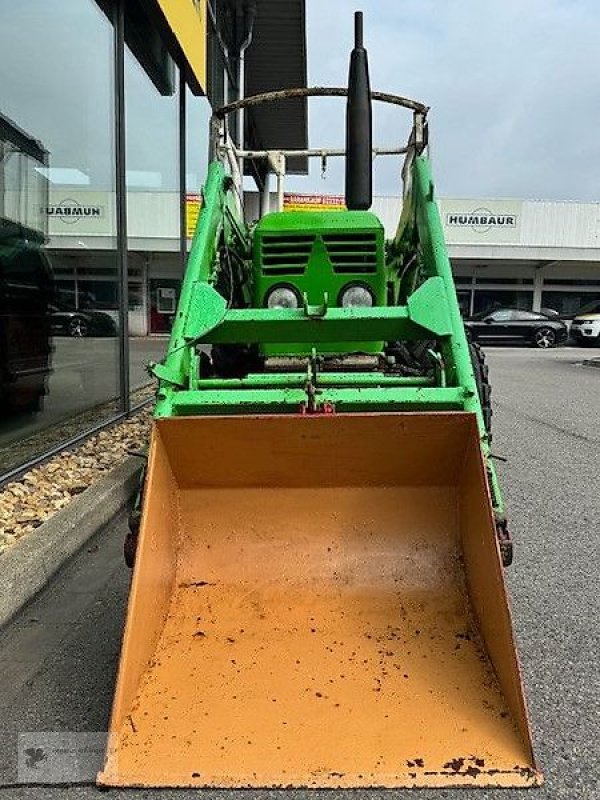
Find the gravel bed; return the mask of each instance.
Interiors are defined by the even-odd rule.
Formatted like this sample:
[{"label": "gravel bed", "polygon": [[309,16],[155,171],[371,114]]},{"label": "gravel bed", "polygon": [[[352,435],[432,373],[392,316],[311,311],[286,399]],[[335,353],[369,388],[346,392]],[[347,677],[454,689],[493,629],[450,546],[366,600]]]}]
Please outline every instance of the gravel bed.
[{"label": "gravel bed", "polygon": [[148,441],[152,416],[152,408],[145,408],[128,420],[99,432],[77,447],[56,456],[44,464],[31,470],[18,480],[6,484],[0,491],[0,553],[17,542],[67,505],[74,496],[78,495],[124,459],[129,451],[145,450]]}]

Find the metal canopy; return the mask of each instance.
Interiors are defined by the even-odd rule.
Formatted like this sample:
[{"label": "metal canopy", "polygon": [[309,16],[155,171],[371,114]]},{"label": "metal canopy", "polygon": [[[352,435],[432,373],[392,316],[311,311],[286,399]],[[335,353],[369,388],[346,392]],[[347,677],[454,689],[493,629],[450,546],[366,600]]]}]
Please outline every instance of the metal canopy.
[{"label": "metal canopy", "polygon": [[[245,95],[248,96],[274,90],[307,86],[306,28],[305,21],[305,0],[259,0],[252,41],[245,56]],[[248,149],[307,149],[308,143],[307,98],[297,98],[247,110],[245,144]],[[287,173],[306,174],[308,170],[308,161],[303,156],[288,159]]]}]

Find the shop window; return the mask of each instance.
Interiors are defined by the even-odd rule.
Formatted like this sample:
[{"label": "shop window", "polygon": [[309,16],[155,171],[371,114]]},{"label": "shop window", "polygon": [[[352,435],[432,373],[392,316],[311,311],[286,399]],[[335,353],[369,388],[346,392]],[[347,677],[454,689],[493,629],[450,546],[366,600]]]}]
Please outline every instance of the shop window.
[{"label": "shop window", "polygon": [[205,180],[208,163],[208,133],[210,117],[212,113],[211,107],[206,97],[195,97],[190,90],[186,88],[186,192],[194,195],[199,192]]},{"label": "shop window", "polygon": [[484,277],[476,277],[476,283],[478,286],[483,284],[488,285],[500,285],[500,284],[509,286],[512,285],[533,285],[533,278],[523,277],[514,278],[504,277]]},{"label": "shop window", "polygon": [[94,0],[62,0],[58,4],[34,0],[4,4],[0,34],[0,228],[0,263],[4,271],[16,270],[9,294],[5,283],[0,290],[0,369],[3,410],[0,431],[0,474],[44,453],[49,448],[113,416],[119,405],[119,353],[114,322],[101,329],[99,322],[76,312],[85,306],[85,296],[77,293],[73,269],[64,260],[64,253],[88,252],[101,237],[106,270],[103,288],[114,299],[117,282],[117,263],[115,250],[114,52],[113,26]]},{"label": "shop window", "polygon": [[180,246],[180,193],[181,189],[179,149],[179,72],[172,60],[167,66],[172,79],[165,85],[152,80],[130,50],[126,47],[125,72],[126,142],[128,214],[129,339],[129,379],[132,405],[153,396],[156,382],[147,374],[146,363],[164,357],[165,340],[149,338],[148,333],[169,333],[173,314],[156,313],[155,288],[150,284],[150,297],[146,299],[141,293],[146,290],[146,267],[156,253],[170,253],[177,262]]},{"label": "shop window", "polygon": [[592,292],[560,291],[545,290],[542,294],[542,307],[554,310],[562,317],[566,318],[570,318],[580,313],[594,313],[588,310],[597,306],[595,305],[600,303],[600,292],[596,293]]},{"label": "shop window", "polygon": [[477,288],[474,293],[474,313],[477,314],[483,312],[493,311],[497,308],[503,307],[527,310],[531,310],[533,302],[533,292],[529,291],[497,290],[491,289],[489,290]]}]

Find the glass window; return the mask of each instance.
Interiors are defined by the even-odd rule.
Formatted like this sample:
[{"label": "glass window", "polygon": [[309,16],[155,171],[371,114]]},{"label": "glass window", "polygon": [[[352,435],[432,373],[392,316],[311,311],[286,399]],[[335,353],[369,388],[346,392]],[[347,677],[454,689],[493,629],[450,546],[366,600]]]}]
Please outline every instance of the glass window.
[{"label": "glass window", "polygon": [[533,297],[533,292],[524,290],[523,291],[515,290],[476,289],[474,292],[474,313],[491,313],[496,309],[502,307],[507,307],[528,310],[532,309]]},{"label": "glass window", "polygon": [[[131,400],[133,405],[152,396],[156,383],[148,374],[146,367],[147,361],[163,359],[167,342],[155,335],[169,333],[173,314],[154,314],[150,274],[164,275],[167,287],[174,278],[178,287],[183,271],[180,255],[179,92],[179,74],[175,65],[169,58],[164,66],[170,80],[162,82],[160,91],[130,50],[126,47],[125,70],[126,141],[126,170],[128,225],[129,325],[129,369]],[[168,264],[166,271],[160,272],[166,260]]]},{"label": "glass window", "polygon": [[186,233],[189,248],[195,230],[200,208],[200,191],[205,181],[208,164],[208,155],[209,123],[212,110],[207,98],[194,96],[190,90],[186,87]]},{"label": "glass window", "polygon": [[499,310],[494,312],[486,318],[488,318],[495,322],[504,322],[509,321],[514,319],[514,315],[512,310]]},{"label": "glass window", "polygon": [[600,293],[575,291],[559,291],[545,290],[542,294],[542,306],[555,311],[561,316],[566,318],[570,318],[580,313],[595,313],[587,309],[596,307],[596,303],[600,305]]},{"label": "glass window", "polygon": [[[0,474],[112,416],[118,408],[119,366],[117,327],[111,313],[88,312],[94,298],[101,297],[103,309],[116,309],[117,263],[115,253],[115,165],[113,99],[113,26],[93,0],[63,0],[59,3],[30,0],[22,3],[5,3],[0,30],[0,73],[3,77],[0,103],[0,398],[3,408],[0,425]],[[79,286],[76,263],[83,263],[91,270],[88,286]],[[102,249],[102,282],[93,276],[93,252]]]},{"label": "glass window", "polygon": [[476,282],[479,286],[480,284],[495,285],[533,285],[533,278],[521,277],[517,278],[503,277],[485,277],[477,277]]},{"label": "glass window", "polygon": [[520,321],[537,320],[544,319],[546,315],[533,312],[523,311],[513,311],[513,320]]}]

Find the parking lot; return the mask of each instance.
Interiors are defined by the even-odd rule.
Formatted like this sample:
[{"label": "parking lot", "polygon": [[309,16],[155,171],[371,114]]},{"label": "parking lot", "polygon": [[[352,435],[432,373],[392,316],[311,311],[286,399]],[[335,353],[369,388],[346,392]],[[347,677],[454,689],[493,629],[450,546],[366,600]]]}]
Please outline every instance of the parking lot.
[{"label": "parking lot", "polygon": [[[543,788],[524,792],[509,790],[419,790],[419,799],[532,797],[541,800],[583,800],[600,797],[598,727],[600,722],[599,633],[600,568],[598,558],[600,431],[600,369],[583,364],[599,351],[568,347],[544,352],[528,348],[490,348],[487,352],[493,388],[494,453],[508,460],[498,462],[516,545],[515,564],[507,571],[514,620],[532,724],[536,754],[546,779]],[[2,731],[0,746],[0,783],[12,784],[16,781],[17,733],[30,731],[104,731],[107,727],[129,578],[120,553],[126,522],[122,519],[100,534],[0,636],[0,712]],[[68,787],[4,786],[2,798],[90,798],[100,796],[92,784]],[[335,796],[376,798],[385,792],[360,790],[354,792],[252,791],[252,798]],[[165,791],[109,791],[108,797],[145,798],[166,796]],[[202,795],[213,800],[232,799],[234,791],[206,791]],[[172,791],[169,798],[197,798],[198,791]],[[386,791],[384,795],[402,798],[416,797],[415,791]]]}]

